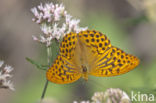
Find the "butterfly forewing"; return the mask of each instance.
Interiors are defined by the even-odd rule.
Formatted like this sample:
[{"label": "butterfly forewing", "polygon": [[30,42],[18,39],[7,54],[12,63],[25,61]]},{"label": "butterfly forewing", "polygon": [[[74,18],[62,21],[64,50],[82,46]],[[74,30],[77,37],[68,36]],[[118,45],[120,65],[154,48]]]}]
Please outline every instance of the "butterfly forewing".
[{"label": "butterfly forewing", "polygon": [[61,41],[60,50],[60,55],[64,56],[65,57],[70,60],[72,59],[72,57],[76,54],[74,54],[76,46],[77,40],[77,34],[75,33],[71,33],[73,32],[70,33],[66,35],[65,36],[63,39],[62,43]]},{"label": "butterfly forewing", "polygon": [[79,35],[79,39],[91,49],[88,50],[90,50],[94,53],[99,54],[103,54],[107,49],[111,47],[110,40],[103,34],[94,30],[92,31],[87,30],[87,31],[80,32],[78,35]]}]

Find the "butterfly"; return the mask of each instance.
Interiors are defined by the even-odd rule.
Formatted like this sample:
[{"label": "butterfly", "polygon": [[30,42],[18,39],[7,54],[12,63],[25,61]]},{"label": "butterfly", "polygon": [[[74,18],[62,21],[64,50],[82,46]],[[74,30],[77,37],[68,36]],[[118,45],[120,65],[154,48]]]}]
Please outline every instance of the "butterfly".
[{"label": "butterfly", "polygon": [[81,77],[85,79],[87,82],[88,78],[88,75],[91,75],[99,77],[106,77],[115,76],[126,73],[135,68],[139,63],[139,59],[135,56],[126,53],[122,50],[116,47],[111,45],[110,40],[107,38],[108,37],[100,32],[93,30],[85,30],[87,31],[82,31],[78,33],[74,33],[72,32],[64,36],[59,48],[59,53],[56,59],[50,68],[47,70],[46,75],[47,80],[57,84],[64,84],[71,83],[76,81]]}]

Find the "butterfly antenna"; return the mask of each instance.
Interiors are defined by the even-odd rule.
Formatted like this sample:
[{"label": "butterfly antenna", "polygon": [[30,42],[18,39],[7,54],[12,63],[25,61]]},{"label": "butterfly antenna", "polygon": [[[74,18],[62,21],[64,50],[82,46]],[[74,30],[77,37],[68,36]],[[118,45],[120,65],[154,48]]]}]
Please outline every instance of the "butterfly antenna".
[{"label": "butterfly antenna", "polygon": [[49,81],[47,79],[46,82],[44,86],[44,87],[41,98],[40,103],[42,103],[42,101],[44,98],[47,88]]}]

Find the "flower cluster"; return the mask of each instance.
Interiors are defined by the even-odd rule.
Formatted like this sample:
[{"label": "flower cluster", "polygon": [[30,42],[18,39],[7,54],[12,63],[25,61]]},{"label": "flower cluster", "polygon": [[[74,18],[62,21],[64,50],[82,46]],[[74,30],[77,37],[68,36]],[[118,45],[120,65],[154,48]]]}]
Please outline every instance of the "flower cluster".
[{"label": "flower cluster", "polygon": [[[92,102],[86,101],[81,101],[80,103],[131,103],[130,99],[126,93],[120,89],[108,88],[110,89],[108,89],[104,92],[96,92],[92,97]],[[75,103],[79,103],[77,101],[72,102]]]},{"label": "flower cluster", "polygon": [[87,29],[87,27],[83,28],[82,29],[79,25],[80,21],[79,19],[74,19],[71,15],[67,13],[63,4],[58,4],[48,3],[46,4],[41,4],[37,7],[32,8],[31,10],[35,17],[32,20],[38,24],[40,25],[41,30],[43,33],[43,35],[40,35],[40,37],[33,36],[33,39],[38,42],[46,44],[47,47],[51,45],[53,39],[55,39],[59,41],[64,35],[69,33],[72,32],[79,33],[77,32],[83,31]]},{"label": "flower cluster", "polygon": [[7,65],[4,66],[3,64],[5,63],[2,61],[0,61],[0,88],[7,88],[13,90],[14,90],[13,84],[12,84],[10,80],[7,79],[9,79],[13,76],[11,75],[10,74],[10,73],[13,69],[11,66]]},{"label": "flower cluster", "polygon": [[120,89],[116,88],[118,89],[110,88],[105,91],[107,92],[99,92],[95,93],[93,97],[92,98],[93,102],[91,103],[131,103],[130,100],[130,99],[126,93]]}]

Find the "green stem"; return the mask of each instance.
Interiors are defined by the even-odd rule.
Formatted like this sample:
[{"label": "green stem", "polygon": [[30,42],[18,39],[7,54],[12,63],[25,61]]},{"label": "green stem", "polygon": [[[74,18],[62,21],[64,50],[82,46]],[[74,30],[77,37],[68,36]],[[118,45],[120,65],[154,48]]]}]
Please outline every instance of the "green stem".
[{"label": "green stem", "polygon": [[52,55],[51,47],[49,47],[51,46],[47,47],[47,51],[48,63],[49,68],[51,65],[51,60],[50,62]]},{"label": "green stem", "polygon": [[43,100],[47,89],[48,83],[50,81],[46,80],[46,82],[42,93],[41,100],[42,101]]},{"label": "green stem", "polygon": [[[50,68],[51,61],[50,60],[52,56],[52,53],[50,45],[48,48],[47,46],[47,56],[48,60],[47,58],[48,65]],[[49,81],[47,79],[42,93],[40,103],[42,103],[42,99],[43,100],[47,89],[48,83]]]}]

